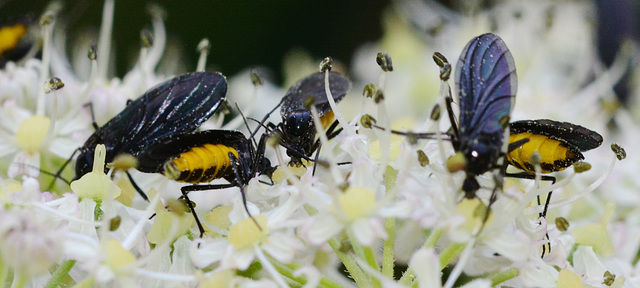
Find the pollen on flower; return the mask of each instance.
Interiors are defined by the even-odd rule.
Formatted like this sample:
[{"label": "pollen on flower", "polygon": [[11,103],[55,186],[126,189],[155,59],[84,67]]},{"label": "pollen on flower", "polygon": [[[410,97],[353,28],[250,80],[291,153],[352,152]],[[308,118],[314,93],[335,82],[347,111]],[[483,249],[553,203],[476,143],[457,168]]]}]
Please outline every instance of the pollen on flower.
[{"label": "pollen on flower", "polygon": [[299,177],[305,173],[306,173],[307,169],[307,167],[311,167],[315,164],[314,163],[305,159],[301,159],[301,163],[304,165],[294,166],[296,165],[284,167],[285,166],[278,166],[274,172],[273,171],[272,177],[271,177],[275,184],[276,183],[282,183],[282,181],[286,178],[286,174],[284,170],[285,169],[289,169],[293,175]]},{"label": "pollen on flower", "polygon": [[[248,218],[241,220],[234,225],[230,231],[228,237],[228,241],[238,249],[242,249],[257,245],[266,238],[268,234],[267,227],[268,219],[262,215],[253,216],[254,219]],[[261,227],[257,227],[255,222],[257,222]]]},{"label": "pollen on flower", "polygon": [[[478,209],[482,207],[480,205],[484,205],[478,198],[470,199],[465,198],[458,204],[457,209],[458,213],[462,214],[466,218],[465,224],[463,224],[462,228],[469,232],[473,232],[476,227],[482,222],[484,217],[484,213],[481,213],[482,215],[477,214]],[[493,220],[493,215],[491,212],[486,222],[489,223]]]},{"label": "pollen on flower", "polygon": [[[12,193],[22,190],[22,184],[19,182],[13,179],[6,179],[2,181],[4,181],[4,185],[0,186],[0,200],[2,200],[2,202],[6,202]],[[3,191],[5,186],[8,191]]]},{"label": "pollen on flower", "polygon": [[165,242],[170,236],[173,240],[177,237],[186,233],[195,220],[190,213],[180,213],[180,214],[167,211],[163,208],[161,211],[156,210],[156,215],[155,220],[151,228],[147,234],[147,238],[150,243],[159,244]]},{"label": "pollen on flower", "polygon": [[135,188],[131,182],[127,177],[119,177],[116,183],[117,186],[121,189],[121,193],[115,200],[121,203],[126,206],[130,207],[133,203],[134,198],[137,194]]},{"label": "pollen on flower", "polygon": [[119,187],[113,183],[109,176],[104,173],[105,160],[106,154],[106,147],[102,144],[96,145],[93,169],[91,172],[84,175],[79,179],[71,183],[71,190],[81,198],[88,198],[96,200],[111,199],[115,199],[120,195],[121,191]]},{"label": "pollen on flower", "polygon": [[51,120],[47,117],[43,116],[32,116],[21,123],[18,129],[16,134],[16,138],[20,146],[24,148],[27,152],[32,154],[36,152],[40,149],[42,143],[46,137],[50,124]]},{"label": "pollen on flower", "polygon": [[[391,135],[389,147],[389,156],[388,161],[394,161],[398,157],[399,157],[402,151],[402,147],[401,145],[403,141],[403,137],[396,135]],[[382,150],[380,146],[380,140],[375,140],[370,144],[369,149],[369,155],[377,161],[380,161],[382,157]]]},{"label": "pollen on flower", "polygon": [[215,272],[206,279],[200,271],[196,272],[196,277],[199,283],[199,287],[205,288],[226,287],[230,287],[233,285],[233,281],[236,277],[236,273],[232,270],[223,270]]},{"label": "pollen on flower", "polygon": [[[207,214],[204,218],[206,221],[216,227],[223,229],[228,229],[232,224],[229,218],[229,214],[232,210],[233,206],[226,205],[228,206],[219,206],[214,209]],[[220,235],[212,230],[206,225],[204,226],[205,234],[213,238],[217,237]]]},{"label": "pollen on flower", "polygon": [[369,215],[373,210],[376,203],[376,199],[374,193],[371,189],[364,187],[350,187],[342,194],[338,195],[338,202],[341,210],[347,218],[348,221],[350,221]]},{"label": "pollen on flower", "polygon": [[106,252],[105,264],[114,269],[118,269],[128,265],[132,263],[136,260],[135,256],[128,250],[124,249],[121,243],[114,239],[108,239],[106,245]]},{"label": "pollen on flower", "polygon": [[607,256],[612,255],[615,251],[610,235],[607,229],[607,225],[610,220],[611,214],[616,207],[610,202],[606,207],[602,217],[599,223],[593,223],[578,227],[572,229],[572,234],[574,237],[577,244],[592,246],[594,251],[595,252],[603,256]]},{"label": "pollen on flower", "polygon": [[557,282],[557,287],[570,288],[575,288],[584,287],[583,283],[581,281],[579,276],[570,270],[566,269],[561,269],[558,275]]}]

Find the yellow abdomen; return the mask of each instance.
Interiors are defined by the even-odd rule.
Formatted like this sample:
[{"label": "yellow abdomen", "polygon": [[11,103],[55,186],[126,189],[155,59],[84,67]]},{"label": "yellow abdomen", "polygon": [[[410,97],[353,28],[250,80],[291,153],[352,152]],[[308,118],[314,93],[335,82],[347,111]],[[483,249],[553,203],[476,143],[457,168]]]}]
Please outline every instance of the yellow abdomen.
[{"label": "yellow abdomen", "polygon": [[327,129],[333,122],[335,117],[334,118],[334,114],[332,110],[331,110],[327,112],[321,117],[320,116],[321,123],[323,128]]},{"label": "yellow abdomen", "polygon": [[229,151],[238,159],[238,152],[234,148],[219,144],[204,144],[206,145],[191,148],[191,150],[187,151],[168,161],[164,165],[164,175],[170,179],[182,182],[194,183],[209,182],[214,179],[221,178],[232,172],[231,160],[229,156]]},{"label": "yellow abdomen", "polygon": [[561,142],[550,138],[546,136],[524,132],[510,135],[509,143],[513,143],[522,139],[528,138],[529,141],[507,154],[507,159],[512,166],[524,170],[528,172],[535,173],[535,169],[533,165],[530,161],[531,157],[534,153],[538,152],[541,158],[541,173],[548,173],[563,170],[579,160],[579,155],[577,155]]},{"label": "yellow abdomen", "polygon": [[20,40],[26,33],[26,27],[22,24],[15,24],[17,25],[1,27],[0,30],[0,56],[2,56],[5,52],[14,48],[17,46]]}]

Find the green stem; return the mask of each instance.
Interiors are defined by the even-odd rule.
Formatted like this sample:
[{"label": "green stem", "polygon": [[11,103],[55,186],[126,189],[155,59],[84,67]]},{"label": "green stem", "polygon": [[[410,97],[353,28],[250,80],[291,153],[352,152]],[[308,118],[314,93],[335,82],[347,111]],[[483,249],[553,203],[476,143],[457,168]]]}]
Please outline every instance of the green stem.
[{"label": "green stem", "polygon": [[4,262],[1,256],[0,259],[0,287],[7,287],[8,281],[7,283],[8,279],[7,278],[9,271],[8,265],[6,265],[5,260]]},{"label": "green stem", "polygon": [[[394,279],[394,262],[395,254],[394,256],[395,240],[395,218],[385,218],[385,230],[388,236],[388,238],[384,241],[383,248],[382,273],[389,279]],[[388,165],[385,174],[385,187],[388,199],[396,200],[395,186],[397,178],[398,171],[389,166]]]},{"label": "green stem", "polygon": [[[364,247],[365,259],[368,265],[377,271],[380,271],[380,267],[378,266],[377,261],[375,254],[371,248],[369,247]],[[380,281],[375,277],[371,277],[374,288],[375,287],[383,288],[382,287]]]},{"label": "green stem", "polygon": [[351,229],[348,228],[345,230],[350,244],[357,257],[363,260],[366,260],[364,249],[363,247],[357,240]]},{"label": "green stem", "polygon": [[[302,285],[307,284],[307,280],[302,276],[294,276],[295,270],[300,268],[300,264],[283,264],[277,261],[272,261],[272,263],[279,273],[288,278]],[[322,276],[319,283],[319,287],[334,288],[344,288],[343,286],[332,280],[323,275]]]},{"label": "green stem", "polygon": [[511,268],[504,271],[491,275],[489,278],[491,280],[492,284],[491,286],[493,287],[501,283],[511,279],[518,276],[519,274],[519,269],[515,268]]},{"label": "green stem", "polygon": [[[442,228],[436,228],[431,230],[429,235],[423,245],[423,248],[430,248],[435,247],[435,245],[442,235],[444,231]],[[411,285],[415,278],[415,272],[410,268],[408,268],[399,281],[400,284],[407,286]]]},{"label": "green stem", "polygon": [[292,279],[288,278],[285,277],[284,280],[286,281],[287,287],[298,288],[304,287],[303,286],[303,285],[296,281]]},{"label": "green stem", "polygon": [[328,242],[349,273],[349,275],[353,278],[356,283],[357,287],[371,287],[371,284],[368,279],[364,273],[357,264],[354,258],[349,255],[345,253],[340,251],[340,245],[336,239],[332,237]]},{"label": "green stem", "polygon": [[[352,247],[357,257],[363,260],[372,268],[377,271],[380,271],[380,267],[378,266],[376,258],[373,252],[370,247],[365,247],[360,244],[357,240],[351,229],[347,228],[346,231],[347,234]],[[379,281],[375,277],[371,277],[372,283],[374,287],[381,287]]]},{"label": "green stem", "polygon": [[441,266],[441,270],[445,268],[448,265],[454,261],[457,257],[464,249],[466,245],[466,243],[452,243],[442,251],[439,255],[440,262]]},{"label": "green stem", "polygon": [[[341,251],[341,246],[339,242],[336,238],[328,239],[329,244],[343,264],[351,276],[359,287],[369,287],[370,285],[364,273],[356,263],[354,259],[349,255]],[[311,206],[305,203],[304,207],[305,211],[311,216],[317,214],[317,210]]]},{"label": "green stem", "polygon": [[431,232],[425,242],[423,246],[423,248],[430,248],[435,247],[435,245],[442,235],[444,231],[442,228],[434,228],[436,229],[432,229]]},{"label": "green stem", "polygon": [[88,288],[94,285],[95,284],[95,280],[92,276],[88,276],[88,277],[77,283],[71,288]]},{"label": "green stem", "polygon": [[392,280],[394,276],[394,261],[395,229],[395,218],[385,218],[385,229],[388,236],[384,243],[383,250],[383,254],[382,271],[383,275]]},{"label": "green stem", "polygon": [[28,280],[27,274],[23,271],[15,271],[14,269],[14,276],[13,283],[11,287],[14,288],[24,288]]},{"label": "green stem", "polygon": [[68,276],[69,271],[73,268],[76,263],[76,260],[67,260],[61,264],[56,270],[53,274],[51,279],[46,284],[45,288],[52,288],[59,287],[64,279],[64,278]]}]

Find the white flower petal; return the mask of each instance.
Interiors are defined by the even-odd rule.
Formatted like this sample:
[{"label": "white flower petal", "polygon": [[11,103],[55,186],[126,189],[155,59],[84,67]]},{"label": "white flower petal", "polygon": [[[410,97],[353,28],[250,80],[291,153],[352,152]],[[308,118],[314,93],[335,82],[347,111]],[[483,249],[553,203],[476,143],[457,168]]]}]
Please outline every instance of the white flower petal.
[{"label": "white flower petal", "polygon": [[273,257],[277,260],[283,263],[291,263],[294,259],[295,253],[304,249],[304,244],[298,239],[294,236],[281,233],[272,233],[261,247],[266,253]]},{"label": "white flower petal", "polygon": [[220,269],[233,269],[246,270],[249,266],[254,260],[255,256],[252,249],[248,249],[236,250],[232,245],[228,245],[222,260],[221,264]]},{"label": "white flower petal", "polygon": [[223,258],[228,247],[230,245],[227,238],[218,238],[214,239],[206,238],[204,239],[197,239],[192,242],[190,246],[189,253],[191,260],[195,266],[201,269],[221,260]]},{"label": "white flower petal", "polygon": [[409,263],[409,267],[414,271],[420,288],[437,288],[441,287],[441,280],[440,261],[438,256],[433,248],[427,249],[423,248],[414,253]]},{"label": "white flower petal", "polygon": [[334,216],[330,215],[324,215],[322,216],[316,216],[312,218],[308,221],[300,228],[299,232],[302,237],[307,241],[313,245],[319,245],[325,242],[339,233],[344,227]]}]

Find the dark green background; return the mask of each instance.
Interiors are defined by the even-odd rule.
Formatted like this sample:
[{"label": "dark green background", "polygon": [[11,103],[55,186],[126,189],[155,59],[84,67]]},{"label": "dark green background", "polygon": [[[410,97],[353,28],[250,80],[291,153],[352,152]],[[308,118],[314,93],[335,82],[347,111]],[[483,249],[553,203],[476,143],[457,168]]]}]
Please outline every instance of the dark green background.
[{"label": "dark green background", "polygon": [[[381,34],[381,13],[390,4],[385,0],[361,1],[293,1],[283,0],[261,1],[137,1],[117,0],[113,33],[117,47],[117,75],[122,76],[130,67],[129,60],[138,55],[140,44],[140,30],[151,26],[146,7],[151,3],[158,3],[167,13],[165,24],[170,37],[176,37],[184,47],[190,67],[194,67],[197,60],[196,46],[203,37],[208,37],[212,44],[212,53],[208,61],[215,63],[218,69],[230,76],[245,68],[259,65],[271,68],[279,80],[283,56],[293,48],[303,48],[317,58],[329,56],[348,64],[356,48],[369,41],[377,40]],[[99,28],[103,1],[83,0],[62,1],[65,7],[60,14],[69,24],[68,30],[72,37],[82,27]],[[30,12],[35,16],[39,15],[50,1],[30,0],[0,0],[0,21],[24,15]]]}]

